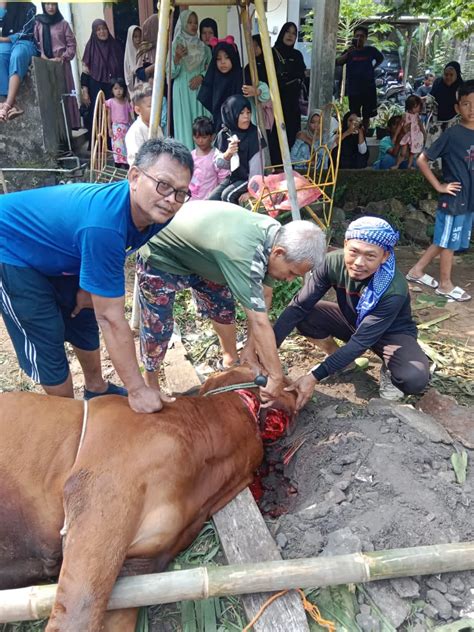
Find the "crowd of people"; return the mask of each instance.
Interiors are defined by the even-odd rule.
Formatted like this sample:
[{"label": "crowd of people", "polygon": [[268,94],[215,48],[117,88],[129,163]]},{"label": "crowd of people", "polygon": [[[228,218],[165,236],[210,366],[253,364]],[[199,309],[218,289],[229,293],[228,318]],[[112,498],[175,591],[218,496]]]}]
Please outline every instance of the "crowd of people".
[{"label": "crowd of people", "polygon": [[[253,38],[257,61],[258,85],[253,85],[232,37],[219,39],[215,22],[186,9],[176,23],[168,67],[172,101],[164,111],[174,135],[148,141],[158,22],[156,14],[128,30],[126,50],[112,37],[104,20],[95,20],[84,54],[81,81],[82,116],[89,126],[97,92],[105,91],[114,162],[128,169],[127,179],[107,184],[74,184],[13,193],[0,197],[0,308],[22,369],[52,395],[73,397],[73,383],[63,342],[70,342],[84,371],[85,399],[108,393],[128,395],[131,408],[142,413],[155,411],[171,400],[159,391],[157,376],[172,330],[172,308],[176,291],[191,287],[200,313],[211,320],[222,347],[222,367],[245,361],[269,378],[260,395],[264,402],[276,400],[285,382],[277,348],[294,327],[327,354],[327,359],[293,384],[301,408],[309,399],[316,383],[342,370],[369,348],[382,359],[381,387],[389,398],[422,391],[429,381],[429,362],[416,341],[416,327],[412,318],[407,280],[430,287],[449,300],[464,301],[472,298],[450,280],[454,251],[469,244],[474,202],[474,81],[462,81],[459,67],[449,63],[441,80],[434,81],[431,92],[442,94],[461,122],[448,128],[428,150],[423,147],[422,96],[410,97],[404,116],[390,121],[390,132],[381,161],[392,167],[415,164],[440,195],[433,243],[406,276],[396,267],[394,249],[399,235],[383,218],[361,217],[348,225],[343,249],[325,255],[324,234],[310,221],[295,221],[283,226],[275,219],[241,209],[251,175],[262,173],[261,149],[266,144],[255,117],[256,100],[271,106],[259,35]],[[36,16],[32,3],[8,3],[0,44],[0,84],[8,99],[0,106],[0,119],[4,122],[22,114],[15,97],[33,54],[62,63],[70,82],[70,62],[75,53],[75,37],[54,3],[43,3],[43,14]],[[367,30],[358,26],[352,46],[337,61],[347,65],[350,111],[344,116],[341,133],[341,167],[367,165],[366,126],[375,109],[373,67],[382,60],[379,51],[366,44]],[[295,48],[297,29],[293,23],[284,24],[273,49],[289,143],[300,160],[310,156],[314,137],[319,134],[322,112],[311,112],[302,131],[299,91],[305,72],[303,57]],[[125,258],[136,250],[141,313],[140,340],[144,376],[136,360],[133,336],[125,317]],[[274,280],[290,281],[311,271],[304,285],[272,327],[268,316]],[[125,388],[107,382],[102,376],[99,345],[99,326],[113,365]],[[235,299],[244,307],[248,325],[247,343],[239,357],[236,347]],[[272,116],[265,118],[270,155],[278,155]],[[424,271],[437,255],[440,259],[439,282]],[[443,159],[443,182],[430,170],[429,161]],[[321,300],[331,287],[336,290],[336,304]],[[338,125],[331,121],[330,134],[338,135]],[[340,348],[333,338],[346,342]]]}]

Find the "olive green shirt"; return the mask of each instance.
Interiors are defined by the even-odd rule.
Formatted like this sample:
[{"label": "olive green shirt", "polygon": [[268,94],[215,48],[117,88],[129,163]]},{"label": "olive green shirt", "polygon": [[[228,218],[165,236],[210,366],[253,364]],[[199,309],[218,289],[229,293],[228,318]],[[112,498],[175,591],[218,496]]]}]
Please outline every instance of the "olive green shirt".
[{"label": "olive green shirt", "polygon": [[267,274],[268,260],[275,238],[281,226],[277,221],[264,215],[253,213],[234,204],[218,201],[203,200],[186,203],[179,211],[168,226],[150,240],[139,252],[141,259],[159,275],[160,270],[173,274],[185,276],[195,274],[204,279],[228,286],[237,300],[246,308],[255,311],[266,311],[262,284],[272,286],[273,282]]}]

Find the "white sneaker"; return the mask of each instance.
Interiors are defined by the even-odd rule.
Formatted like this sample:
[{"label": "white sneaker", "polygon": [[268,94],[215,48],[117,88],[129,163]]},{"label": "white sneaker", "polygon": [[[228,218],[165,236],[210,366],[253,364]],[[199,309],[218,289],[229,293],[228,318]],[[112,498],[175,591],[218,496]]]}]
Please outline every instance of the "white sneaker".
[{"label": "white sneaker", "polygon": [[390,372],[384,364],[382,365],[380,373],[379,394],[380,398],[394,401],[398,401],[404,398],[404,393],[397,387],[392,383],[391,376]]}]

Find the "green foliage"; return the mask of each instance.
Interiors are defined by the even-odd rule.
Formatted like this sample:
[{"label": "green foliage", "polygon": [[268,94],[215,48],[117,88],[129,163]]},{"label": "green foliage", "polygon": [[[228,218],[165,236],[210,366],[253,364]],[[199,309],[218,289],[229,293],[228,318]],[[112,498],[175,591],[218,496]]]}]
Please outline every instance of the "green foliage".
[{"label": "green foliage", "polygon": [[378,106],[377,115],[373,121],[373,127],[388,128],[388,122],[392,116],[404,114],[404,109],[402,105],[396,104],[391,104],[387,102],[383,102]]},{"label": "green foliage", "polygon": [[275,320],[286,307],[293,297],[299,290],[302,286],[302,278],[297,278],[290,282],[279,281],[275,283],[273,290],[272,306],[269,315],[271,320]]},{"label": "green foliage", "polygon": [[[339,22],[337,37],[337,49],[338,53],[342,53],[351,43],[353,37],[354,29],[363,24],[371,17],[384,14],[387,10],[385,4],[371,0],[341,0]],[[370,40],[371,44],[383,50],[387,50],[392,48],[396,45],[385,37],[392,31],[392,26],[386,23],[376,23],[371,25]],[[305,17],[305,22],[302,28],[304,41],[312,42],[313,32],[314,11],[310,10]]]},{"label": "green foliage", "polygon": [[378,171],[374,170],[339,170],[337,188],[345,187],[344,196],[338,201],[339,205],[349,202],[357,206],[365,206],[370,202],[376,202],[395,197],[405,204],[416,204],[421,199],[426,199],[435,195],[434,191],[421,174],[417,171],[399,170]]},{"label": "green foliage", "polygon": [[451,29],[455,37],[463,39],[474,33],[474,3],[463,0],[385,0],[386,7],[393,12],[395,16],[404,14],[415,15],[427,15],[432,18],[438,28],[443,29],[447,28]]}]

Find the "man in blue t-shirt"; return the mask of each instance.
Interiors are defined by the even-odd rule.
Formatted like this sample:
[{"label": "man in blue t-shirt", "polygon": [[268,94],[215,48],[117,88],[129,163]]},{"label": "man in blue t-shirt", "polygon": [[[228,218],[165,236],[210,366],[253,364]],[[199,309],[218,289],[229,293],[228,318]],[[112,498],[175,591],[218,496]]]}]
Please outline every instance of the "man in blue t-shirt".
[{"label": "man in blue t-shirt", "polygon": [[86,399],[103,394],[127,392],[103,380],[100,361],[98,322],[112,363],[127,388],[130,407],[137,412],[155,412],[169,399],[158,390],[146,386],[137,363],[133,336],[125,316],[125,258],[168,224],[189,196],[188,187],[194,170],[191,154],[182,144],[172,139],[148,140],[140,150],[126,180],[110,184],[77,184],[36,189],[0,196],[0,309],[14,346],[21,368],[51,395],[74,397],[73,384],[64,347],[65,340],[71,343],[84,371]]},{"label": "man in blue t-shirt", "polygon": [[354,36],[351,46],[341,55],[336,60],[336,65],[347,65],[346,76],[346,93],[349,98],[349,111],[363,117],[363,124],[366,132],[369,126],[370,118],[377,115],[377,100],[374,70],[384,59],[383,54],[375,47],[366,45],[369,30],[363,26],[358,26],[354,31]]}]

